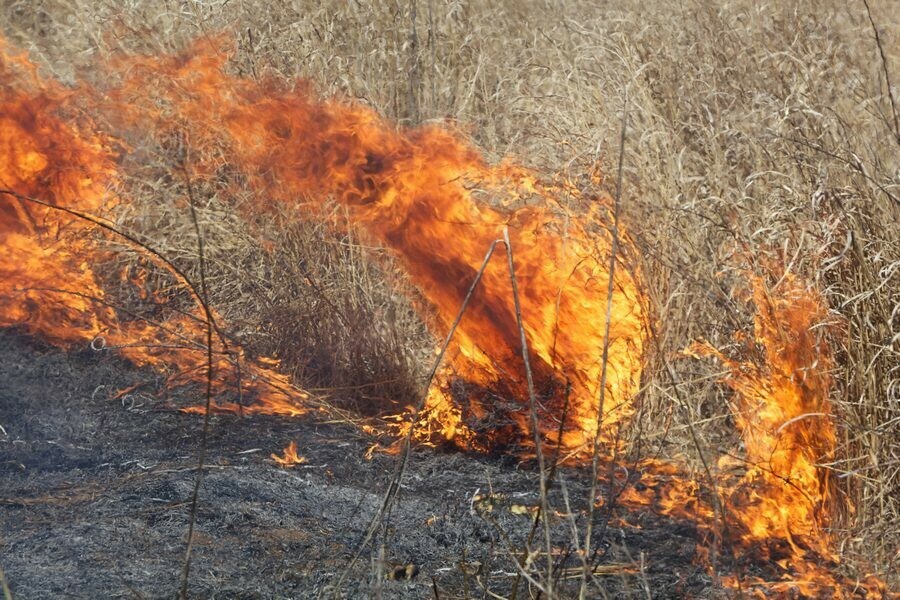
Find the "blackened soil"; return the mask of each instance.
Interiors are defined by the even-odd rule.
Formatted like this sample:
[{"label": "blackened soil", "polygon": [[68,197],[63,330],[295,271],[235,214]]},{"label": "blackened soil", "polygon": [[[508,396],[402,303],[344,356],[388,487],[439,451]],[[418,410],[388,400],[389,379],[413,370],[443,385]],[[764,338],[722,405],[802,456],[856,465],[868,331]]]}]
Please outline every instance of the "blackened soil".
[{"label": "blackened soil", "polygon": [[[172,411],[172,398],[160,391],[158,375],[134,368],[114,354],[87,349],[65,353],[11,331],[0,331],[0,549],[0,562],[14,598],[171,598],[177,595],[187,532],[190,498],[195,480],[201,418]],[[354,555],[390,481],[397,458],[381,454],[368,461],[363,456],[372,442],[351,425],[329,422],[323,417],[285,418],[217,416],[213,419],[197,521],[189,595],[198,598],[313,598],[334,586]],[[348,574],[339,595],[348,598],[482,598],[489,591],[507,598],[516,582],[516,565],[531,531],[533,507],[538,504],[536,470],[508,457],[486,457],[421,448],[413,453],[399,498],[387,526]],[[694,561],[696,534],[692,527],[646,514],[617,514],[606,528],[600,519],[592,545],[601,549],[592,596],[625,597],[696,597],[708,592],[709,582]],[[562,470],[550,498],[555,509],[552,534],[562,598],[576,593],[573,528],[583,532],[589,480],[584,471]],[[295,440],[307,463],[291,469],[278,468],[268,456]],[[404,566],[413,564],[418,573],[413,579],[387,577],[396,570],[405,576]],[[118,391],[140,383],[144,385],[126,398],[112,399]],[[538,529],[532,546],[540,549],[544,534]],[[522,578],[518,597],[531,597]],[[543,568],[547,558],[540,555],[531,569]]]}]

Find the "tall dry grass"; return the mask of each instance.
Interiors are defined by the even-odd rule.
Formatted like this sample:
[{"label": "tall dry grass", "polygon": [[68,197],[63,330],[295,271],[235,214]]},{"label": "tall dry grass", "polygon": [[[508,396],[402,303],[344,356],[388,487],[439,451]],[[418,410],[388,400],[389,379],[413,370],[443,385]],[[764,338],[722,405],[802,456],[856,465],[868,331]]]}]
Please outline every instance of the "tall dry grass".
[{"label": "tall dry grass", "polygon": [[[643,441],[659,445],[664,454],[698,459],[689,429],[693,428],[709,456],[735,444],[725,391],[714,383],[713,366],[678,358],[680,350],[699,337],[727,347],[735,330],[749,330],[753,309],[733,294],[742,267],[760,272],[775,261],[813,283],[824,292],[835,318],[840,447],[833,468],[856,510],[837,525],[842,554],[849,567],[877,571],[897,583],[900,530],[900,373],[900,234],[900,145],[884,72],[900,80],[900,14],[890,1],[871,2],[871,22],[863,2],[711,2],[696,0],[655,5],[631,0],[609,4],[542,1],[332,3],[209,0],[204,2],[49,0],[0,2],[3,33],[28,50],[51,73],[65,80],[96,57],[115,51],[169,51],[208,31],[232,31],[238,48],[232,69],[251,78],[270,73],[312,79],[322,93],[360,99],[403,124],[446,118],[455,120],[492,159],[510,155],[542,172],[579,176],[599,161],[612,173],[620,114],[627,102],[630,119],[622,202],[623,220],[641,244],[643,269],[656,318],[656,346],[647,377],[639,431]],[[261,253],[232,210],[208,191],[201,217],[208,232],[213,298],[252,349],[282,354],[298,376],[315,385],[364,390],[356,398],[408,394],[429,341],[388,255],[367,245],[350,229],[303,225],[285,231],[263,217],[253,226],[274,231],[280,255]],[[123,216],[123,222],[155,238],[186,266],[196,259],[183,213],[157,200]],[[159,195],[160,174],[170,167],[163,151],[148,149],[159,159],[131,184],[137,197]],[[671,366],[688,402],[677,403],[664,364]],[[883,55],[876,43],[872,22],[878,29]]]}]

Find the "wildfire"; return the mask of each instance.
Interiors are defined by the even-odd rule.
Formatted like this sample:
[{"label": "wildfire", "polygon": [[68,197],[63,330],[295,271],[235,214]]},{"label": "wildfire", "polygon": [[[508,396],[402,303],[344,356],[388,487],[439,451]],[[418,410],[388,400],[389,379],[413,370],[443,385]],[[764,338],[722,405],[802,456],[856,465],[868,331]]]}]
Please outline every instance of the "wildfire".
[{"label": "wildfire", "polygon": [[[843,589],[851,586],[834,572],[838,562],[829,529],[839,510],[833,478],[826,465],[835,457],[836,431],[830,402],[832,353],[821,332],[830,319],[823,299],[791,273],[786,273],[775,288],[769,288],[761,277],[752,279],[752,299],[757,309],[753,338],[737,337],[744,347],[745,360],[731,359],[707,343],[696,343],[689,351],[696,356],[714,356],[729,369],[723,380],[735,392],[731,409],[743,443],[743,451],[721,456],[718,467],[721,476],[718,493],[724,499],[726,540],[736,556],[766,561],[779,568],[782,581],[772,582],[756,577],[726,576],[722,582],[737,589],[749,587],[759,592],[798,593],[811,597],[845,597]],[[884,592],[883,585],[873,578],[857,585],[873,594]]]},{"label": "wildfire", "polygon": [[829,556],[829,541],[826,530],[831,513],[832,487],[830,471],[820,465],[830,462],[834,455],[835,431],[830,402],[832,357],[830,349],[815,328],[827,320],[827,314],[817,294],[805,288],[789,273],[782,282],[778,295],[770,294],[762,281],[756,281],[752,296],[757,307],[754,342],[764,349],[763,364],[730,360],[708,346],[696,346],[696,351],[715,354],[730,370],[725,382],[736,392],[733,413],[744,443],[747,469],[740,486],[733,493],[745,497],[738,516],[750,539],[780,537],[787,541],[795,553],[801,551],[798,544],[806,545],[822,555]]},{"label": "wildfire", "polygon": [[307,459],[305,457],[297,455],[297,445],[295,441],[291,441],[288,446],[284,448],[282,457],[274,453],[270,455],[277,465],[283,468],[290,468],[297,465],[306,463]]},{"label": "wildfire", "polygon": [[[881,597],[886,593],[884,583],[872,575],[859,582],[846,579],[837,572],[839,562],[829,528],[843,510],[853,511],[850,504],[838,502],[833,476],[826,466],[835,455],[836,429],[830,401],[832,352],[824,337],[829,318],[824,299],[791,273],[783,274],[776,289],[768,287],[763,277],[751,277],[751,298],[756,308],[753,337],[737,335],[741,358],[731,358],[708,343],[695,343],[686,353],[695,357],[716,357],[727,369],[722,381],[735,392],[730,408],[743,445],[722,455],[713,473],[689,477],[678,464],[648,459],[635,465],[639,476],[633,485],[624,487],[617,500],[631,508],[652,508],[666,515],[695,522],[708,539],[721,546],[721,553],[736,560],[740,571],[765,563],[778,574],[775,579],[750,573],[730,574],[718,577],[722,584],[735,590],[752,592],[757,597],[783,596],[821,598]],[[719,499],[710,498],[698,481],[714,476],[711,490]],[[709,565],[709,546],[698,545],[698,557]]]},{"label": "wildfire", "polygon": [[[191,167],[199,177],[215,172],[223,158],[253,185],[261,204],[282,202],[317,207],[332,199],[342,203],[373,237],[394,250],[435,313],[437,337],[445,336],[489,247],[508,226],[520,281],[522,309],[533,370],[541,395],[543,434],[553,443],[564,402],[569,402],[562,444],[575,449],[593,438],[596,427],[611,239],[605,228],[583,224],[600,222],[606,205],[604,198],[577,198],[572,202],[588,213],[578,220],[562,208],[556,198],[580,196],[575,186],[543,183],[530,173],[509,163],[489,166],[477,151],[442,126],[400,130],[363,105],[316,98],[304,84],[287,89],[282,82],[249,80],[228,75],[223,67],[229,55],[220,42],[206,40],[179,56],[119,58],[112,65],[121,78],[120,85],[106,94],[116,108],[111,116],[122,128],[151,126],[161,136],[186,135],[195,147],[216,150],[197,154]],[[456,333],[454,345],[441,379],[429,392],[426,415],[417,433],[421,441],[445,439],[464,447],[484,447],[529,438],[522,404],[527,394],[508,269],[503,255],[490,264]],[[607,433],[633,413],[631,402],[640,377],[646,315],[645,302],[632,272],[623,265],[616,272],[611,315],[607,390],[602,419]],[[491,436],[480,435],[485,423],[490,424]],[[572,387],[568,400],[562,396],[567,383]]]},{"label": "wildfire", "polygon": [[[55,343],[68,343],[98,335],[109,313],[92,310],[90,298],[104,296],[88,264],[81,224],[71,217],[5,196],[0,202],[0,284],[4,293],[0,294],[0,325],[21,324],[31,333]],[[10,56],[8,48],[0,41],[0,186],[30,196],[41,196],[48,201],[64,207],[80,207],[97,213],[110,197],[106,190],[115,172],[107,141],[97,134],[52,116],[52,112],[60,107],[64,97],[62,87],[55,84],[42,85],[33,68],[23,56]]]},{"label": "wildfire", "polygon": [[[490,247],[507,230],[515,263],[526,339],[537,389],[542,440],[582,453],[599,430],[608,448],[634,412],[633,399],[640,383],[649,315],[637,268],[618,260],[609,300],[611,245],[607,198],[587,195],[572,183],[544,181],[509,162],[492,165],[458,135],[438,124],[401,130],[364,105],[316,97],[306,84],[235,77],[224,68],[229,55],[224,40],[204,39],[177,56],[118,56],[107,64],[104,90],[81,84],[74,90],[40,78],[33,64],[0,41],[0,326],[17,326],[54,344],[115,348],[133,363],[166,372],[170,387],[194,384],[206,377],[206,320],[216,312],[172,313],[161,324],[124,316],[109,300],[94,267],[107,257],[101,239],[114,234],[116,209],[130,202],[121,192],[119,159],[125,140],[140,134],[187,141],[196,150],[184,170],[199,180],[223,177],[224,164],[252,188],[260,211],[282,203],[317,209],[336,200],[378,241],[394,251],[433,311],[435,337],[446,336]],[[759,280],[754,282],[755,338],[745,341],[747,360],[730,358],[706,343],[693,346],[694,356],[716,356],[729,369],[725,381],[734,391],[733,414],[745,448],[720,461],[716,493],[725,501],[722,516],[702,497],[700,485],[671,463],[644,461],[641,487],[626,487],[618,499],[694,520],[710,531],[724,517],[727,540],[737,553],[777,563],[783,578],[765,589],[815,595],[840,585],[827,570],[838,563],[828,531],[838,505],[827,464],[834,455],[836,430],[829,402],[832,354],[816,328],[828,319],[823,300],[788,274],[774,294]],[[439,379],[427,392],[426,411],[414,433],[419,441],[482,449],[525,443],[530,437],[525,373],[506,257],[493,257],[461,321]],[[240,348],[218,333],[214,342],[213,405],[217,410],[297,416],[307,411],[310,398],[278,371],[278,361],[246,360]],[[284,468],[305,462],[293,441],[273,460]],[[608,343],[606,390],[600,390],[602,349]],[[123,273],[121,280],[144,287],[143,274]],[[725,578],[729,585],[764,585],[752,578]],[[621,255],[633,253],[627,232],[621,231]],[[144,301],[165,302],[149,291],[139,290]],[[170,265],[163,264],[183,286],[189,283]],[[610,305],[609,339],[605,341],[607,301]]]},{"label": "wildfire", "polygon": [[[116,160],[118,144],[79,108],[76,95],[54,82],[42,80],[24,55],[15,55],[0,39],[0,326],[16,326],[59,346],[90,343],[95,349],[115,348],[136,365],[151,367],[168,374],[169,389],[203,380],[206,370],[204,319],[198,314],[174,314],[162,324],[122,319],[108,301],[93,266],[107,258],[97,241],[104,230],[96,224],[113,226],[108,217],[123,200],[114,193],[119,184]],[[293,387],[284,375],[254,362],[243,365],[241,377],[235,377],[236,364],[242,360],[240,348],[227,346],[221,339],[214,350],[214,388],[219,408],[237,410],[239,403],[225,399],[229,396],[262,402],[269,411],[290,414],[305,413],[302,401],[309,397]]]}]

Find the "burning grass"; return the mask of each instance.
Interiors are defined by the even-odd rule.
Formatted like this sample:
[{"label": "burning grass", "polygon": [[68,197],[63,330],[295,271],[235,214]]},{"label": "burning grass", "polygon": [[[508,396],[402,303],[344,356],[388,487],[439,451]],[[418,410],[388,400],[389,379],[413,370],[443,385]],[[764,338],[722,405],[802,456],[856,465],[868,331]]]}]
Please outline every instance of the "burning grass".
[{"label": "burning grass", "polygon": [[[206,244],[204,296],[222,330],[216,344],[216,403],[220,410],[299,414],[323,394],[357,416],[394,419],[365,427],[394,435],[404,430],[438,337],[447,333],[488,248],[508,228],[521,292],[522,331],[515,326],[510,272],[497,257],[486,267],[413,434],[421,443],[532,454],[529,408],[535,409],[541,439],[567,462],[589,458],[594,432],[609,463],[640,465],[642,486],[602,492],[598,507],[623,502],[690,514],[710,535],[700,546],[713,576],[731,588],[815,596],[853,588],[853,578],[875,570],[892,586],[898,553],[896,347],[898,245],[890,225],[899,219],[896,115],[882,79],[897,53],[877,54],[869,19],[849,9],[735,5],[682,7],[675,15],[642,11],[626,4],[601,17],[585,6],[560,16],[533,5],[421,7],[304,11],[198,7],[189,16],[135,7],[55,5],[29,16],[16,2],[6,7],[12,37],[57,71],[96,67],[65,87],[5,45],[0,120],[0,183],[20,196],[2,201],[3,320],[62,345],[100,343],[166,372],[174,384],[203,379],[202,314],[184,282],[201,280],[195,227]],[[611,234],[612,143],[621,111],[629,113],[620,227]],[[166,256],[161,263],[131,242],[25,197],[96,214]],[[734,570],[766,559],[777,564],[775,581]],[[726,371],[681,355],[701,338],[693,353],[718,356]],[[99,58],[74,65],[69,57],[77,47],[99,52]],[[520,334],[530,350],[533,387],[520,354]],[[896,24],[874,5],[887,33],[896,35]],[[513,153],[530,169],[490,158]],[[78,14],[80,30],[65,31],[65,16]],[[471,139],[442,117],[472,125]],[[749,303],[740,295],[748,280],[755,282]],[[290,79],[299,72],[324,90]]]}]

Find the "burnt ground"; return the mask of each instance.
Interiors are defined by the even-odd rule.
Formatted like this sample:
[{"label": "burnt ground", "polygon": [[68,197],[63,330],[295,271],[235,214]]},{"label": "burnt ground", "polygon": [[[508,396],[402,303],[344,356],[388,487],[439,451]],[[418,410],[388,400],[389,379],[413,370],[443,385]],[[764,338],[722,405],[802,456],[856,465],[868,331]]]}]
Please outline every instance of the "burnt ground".
[{"label": "burnt ground", "polygon": [[[15,332],[0,330],[0,427],[0,516],[0,561],[14,598],[173,598],[177,593],[199,442],[200,417],[175,412],[155,373],[137,369],[109,352],[55,350]],[[196,598],[316,598],[346,567],[379,504],[397,458],[379,453],[369,461],[363,457],[372,441],[349,425],[330,423],[319,417],[296,418],[215,416],[212,422],[207,473],[202,488],[190,592]],[[388,568],[367,549],[342,588],[343,597],[425,598],[484,597],[484,586],[503,597],[509,594],[516,573],[509,549],[522,550],[532,524],[528,509],[538,504],[536,469],[509,457],[491,457],[421,448],[413,452],[398,504],[393,508],[385,554]],[[599,579],[610,597],[659,597],[695,597],[707,593],[710,585],[703,568],[693,564],[696,534],[692,526],[646,513],[625,514],[608,527],[599,526],[594,545],[602,548]],[[590,479],[585,471],[566,470],[560,472],[575,514],[584,506]],[[293,439],[308,462],[292,469],[278,468],[269,457]],[[412,563],[420,570],[413,580],[389,580],[374,576],[393,566]],[[572,520],[554,516],[554,545],[564,549],[571,544]],[[146,392],[125,401],[110,399],[116,391],[143,382]],[[564,504],[559,484],[550,497],[559,511]],[[483,497],[493,491],[493,500],[473,500],[477,490]],[[562,585],[576,585],[560,571]],[[583,531],[583,515],[575,524]]]}]

